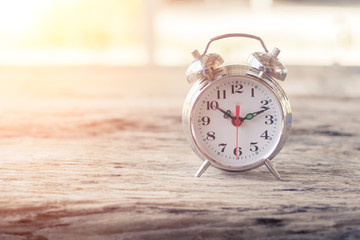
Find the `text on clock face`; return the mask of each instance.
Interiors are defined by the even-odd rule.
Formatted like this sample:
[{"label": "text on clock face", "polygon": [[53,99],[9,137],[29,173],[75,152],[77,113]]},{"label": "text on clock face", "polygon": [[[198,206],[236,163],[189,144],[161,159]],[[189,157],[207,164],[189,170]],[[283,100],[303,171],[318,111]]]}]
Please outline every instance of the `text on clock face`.
[{"label": "text on clock face", "polygon": [[275,95],[270,89],[260,82],[248,78],[236,77],[227,77],[211,84],[205,89],[199,97],[193,109],[191,124],[194,137],[203,153],[211,159],[221,164],[233,166],[247,165],[260,160],[269,155],[275,148],[280,138],[281,133],[282,115],[281,107]]}]

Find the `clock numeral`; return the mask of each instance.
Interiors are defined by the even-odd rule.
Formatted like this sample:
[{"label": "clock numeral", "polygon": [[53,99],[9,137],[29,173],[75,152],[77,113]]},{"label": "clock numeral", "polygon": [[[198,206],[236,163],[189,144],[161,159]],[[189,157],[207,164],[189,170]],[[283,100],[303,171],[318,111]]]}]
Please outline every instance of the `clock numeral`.
[{"label": "clock numeral", "polygon": [[226,99],[226,90],[223,90],[222,92],[219,90],[217,90],[217,99]]},{"label": "clock numeral", "polygon": [[218,145],[218,147],[222,147],[221,152],[224,152],[227,145],[226,143],[222,143]]},{"label": "clock numeral", "polygon": [[206,116],[205,116],[201,118],[202,124],[202,125],[206,126],[210,124],[210,118]]},{"label": "clock numeral", "polygon": [[255,97],[255,89],[253,88],[251,88],[251,97]]},{"label": "clock numeral", "polygon": [[270,125],[274,123],[274,119],[273,121],[274,117],[271,115],[266,115],[265,118],[269,120],[267,120],[266,119],[265,124]]},{"label": "clock numeral", "polygon": [[217,109],[219,105],[217,101],[207,101],[207,110],[216,110]]},{"label": "clock numeral", "polygon": [[241,84],[236,84],[234,85],[235,84],[231,85],[231,93],[233,94],[237,93],[241,93],[243,92],[242,88],[243,90],[243,85]]},{"label": "clock numeral", "polygon": [[207,139],[208,141],[212,141],[215,140],[215,132],[211,131],[210,130],[207,134],[206,140]]},{"label": "clock numeral", "polygon": [[270,139],[269,138],[268,131],[266,130],[260,137],[264,138],[266,140]]},{"label": "clock numeral", "polygon": [[241,156],[242,154],[242,152],[241,149],[242,151],[241,147],[237,147],[239,148],[235,148],[233,152],[235,156]]},{"label": "clock numeral", "polygon": [[258,151],[259,147],[257,145],[258,142],[251,142],[250,145],[250,150],[251,152],[255,152]]},{"label": "clock numeral", "polygon": [[264,109],[269,108],[265,105],[268,105],[269,101],[266,100],[262,100],[261,103],[262,104],[261,108],[266,108]]}]

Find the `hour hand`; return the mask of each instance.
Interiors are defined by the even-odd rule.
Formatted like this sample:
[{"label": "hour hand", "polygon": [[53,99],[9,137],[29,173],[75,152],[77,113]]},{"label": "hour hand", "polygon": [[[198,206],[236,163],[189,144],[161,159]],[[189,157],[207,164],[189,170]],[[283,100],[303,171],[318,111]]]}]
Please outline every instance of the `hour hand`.
[{"label": "hour hand", "polygon": [[232,116],[231,115],[231,111],[229,110],[225,111],[217,106],[213,104],[211,104],[211,107],[214,109],[218,110],[224,114],[224,118],[228,118],[229,117],[234,120],[236,118]]},{"label": "hour hand", "polygon": [[269,107],[263,107],[262,110],[260,110],[256,112],[252,113],[248,113],[244,118],[241,119],[243,120],[250,120],[254,118],[256,116],[270,109]]}]

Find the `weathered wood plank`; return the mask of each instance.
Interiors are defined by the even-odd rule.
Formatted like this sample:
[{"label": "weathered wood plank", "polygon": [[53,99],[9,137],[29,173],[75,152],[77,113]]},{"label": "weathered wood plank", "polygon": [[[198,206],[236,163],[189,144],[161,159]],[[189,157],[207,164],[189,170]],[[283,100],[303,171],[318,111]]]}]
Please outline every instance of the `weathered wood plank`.
[{"label": "weathered wood plank", "polygon": [[45,96],[22,99],[7,97],[1,102],[2,114],[0,121],[0,239],[356,239],[360,238],[360,176],[359,163],[360,159],[359,98],[302,96],[292,95],[291,99],[294,119],[292,133],[288,142],[274,161],[284,181],[276,181],[265,166],[245,173],[226,172],[210,167],[200,179],[192,177],[201,163],[186,143],[181,126],[181,109],[184,98],[179,97],[131,98],[57,97]]}]

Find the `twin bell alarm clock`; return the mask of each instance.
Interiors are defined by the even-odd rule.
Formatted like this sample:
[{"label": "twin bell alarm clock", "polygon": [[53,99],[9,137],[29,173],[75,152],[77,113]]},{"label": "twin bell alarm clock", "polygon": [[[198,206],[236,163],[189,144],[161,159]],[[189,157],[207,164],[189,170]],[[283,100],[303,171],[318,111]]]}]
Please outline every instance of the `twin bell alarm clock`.
[{"label": "twin bell alarm clock", "polygon": [[[196,50],[191,53],[195,59],[186,72],[188,83],[194,83],[187,96],[183,108],[182,123],[188,141],[196,155],[204,162],[194,176],[200,177],[210,165],[223,170],[232,171],[247,171],[265,165],[276,178],[280,180],[280,175],[271,161],[280,151],[286,142],[291,127],[292,117],[290,103],[284,91],[277,82],[286,80],[287,68],[279,61],[278,57],[280,50],[276,47],[270,53],[261,38],[249,34],[235,33],[222,35],[212,38],[207,44],[202,55]],[[232,65],[222,66],[224,61],[220,55],[215,53],[207,53],[211,43],[218,40],[233,37],[249,38],[259,41],[264,51],[252,53],[248,60],[249,65]]]}]

